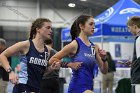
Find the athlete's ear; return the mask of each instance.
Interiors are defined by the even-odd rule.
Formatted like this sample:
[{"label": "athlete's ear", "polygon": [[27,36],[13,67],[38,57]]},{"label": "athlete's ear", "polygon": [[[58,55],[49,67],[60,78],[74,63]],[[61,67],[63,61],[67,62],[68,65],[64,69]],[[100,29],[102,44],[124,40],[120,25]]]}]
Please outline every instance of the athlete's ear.
[{"label": "athlete's ear", "polygon": [[38,27],[37,29],[36,27],[36,31],[39,32],[40,32]]},{"label": "athlete's ear", "polygon": [[136,25],[134,25],[134,28],[137,29],[139,27]]},{"label": "athlete's ear", "polygon": [[84,25],[80,24],[79,25],[80,30],[84,30]]},{"label": "athlete's ear", "polygon": [[136,25],[134,25],[135,30],[136,29]]}]

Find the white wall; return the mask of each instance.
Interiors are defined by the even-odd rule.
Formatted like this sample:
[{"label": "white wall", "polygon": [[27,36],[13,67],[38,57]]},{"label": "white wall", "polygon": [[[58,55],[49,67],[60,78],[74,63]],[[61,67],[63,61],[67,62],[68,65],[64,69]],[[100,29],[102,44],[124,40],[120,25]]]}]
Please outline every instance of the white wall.
[{"label": "white wall", "polygon": [[[116,42],[118,43],[112,42],[110,42],[110,52],[112,53],[112,57],[117,60],[123,59],[124,60],[132,59],[133,51],[133,43],[129,43],[125,42],[127,43],[121,42]],[[115,57],[115,44],[120,44],[121,46],[121,57]]]},{"label": "white wall", "polygon": [[[125,60],[132,59],[133,51],[133,43],[129,42],[107,42],[103,43],[103,49],[110,52],[112,56],[113,59],[116,60]],[[121,57],[115,57],[115,44],[120,44],[121,48]],[[95,44],[98,44],[101,49],[102,45],[99,41],[98,43]]]},{"label": "white wall", "polygon": [[107,51],[110,51],[110,46],[108,42],[100,43],[102,42],[96,42],[94,43],[98,45],[100,49],[103,49]]}]

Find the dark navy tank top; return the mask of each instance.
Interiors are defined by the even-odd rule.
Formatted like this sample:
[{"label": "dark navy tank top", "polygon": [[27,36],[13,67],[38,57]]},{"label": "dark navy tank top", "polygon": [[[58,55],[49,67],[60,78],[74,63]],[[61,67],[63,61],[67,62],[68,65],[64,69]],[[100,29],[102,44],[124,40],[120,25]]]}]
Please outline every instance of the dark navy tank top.
[{"label": "dark navy tank top", "polygon": [[74,92],[73,91],[73,90],[77,90],[80,91],[78,90],[84,91],[86,89],[90,89],[94,86],[93,85],[94,71],[93,71],[95,68],[97,64],[96,65],[95,50],[95,46],[92,42],[90,46],[85,45],[80,38],[76,38],[76,40],[78,44],[78,48],[77,52],[73,58],[72,57],[73,62],[83,62],[81,68],[80,68],[77,70],[72,70],[73,74],[72,72],[72,77],[69,87],[69,93],[76,93]]},{"label": "dark navy tank top", "polygon": [[44,72],[47,65],[47,61],[46,63],[48,56],[48,50],[46,46],[44,45],[45,50],[43,51],[45,52],[41,52],[41,53],[37,51],[32,41],[33,40],[29,40],[30,44],[29,50],[27,54],[26,55],[22,55],[20,58],[20,62],[21,70],[19,72],[19,83],[26,84],[33,87],[34,89],[35,87],[38,91],[40,87],[40,82],[42,78]]}]

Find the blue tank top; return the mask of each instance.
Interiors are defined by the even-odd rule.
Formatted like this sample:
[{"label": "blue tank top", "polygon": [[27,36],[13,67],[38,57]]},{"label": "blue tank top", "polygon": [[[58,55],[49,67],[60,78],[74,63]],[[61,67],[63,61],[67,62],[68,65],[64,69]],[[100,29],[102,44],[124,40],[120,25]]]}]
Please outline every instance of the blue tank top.
[{"label": "blue tank top", "polygon": [[27,54],[26,55],[22,55],[20,58],[20,65],[21,69],[18,76],[19,76],[19,83],[26,84],[33,87],[34,89],[35,87],[38,91],[40,87],[40,82],[44,73],[45,69],[47,65],[47,62],[46,61],[48,57],[48,50],[46,46],[44,44],[45,50],[45,51],[41,53],[37,51],[32,41],[33,40],[29,40],[30,44],[29,50]]},{"label": "blue tank top", "polygon": [[[73,74],[72,73],[72,77],[69,87],[69,93],[83,93],[83,91],[88,89],[91,90],[93,86],[94,71],[92,70],[94,70],[96,66],[95,52],[94,48],[95,46],[92,42],[90,46],[85,45],[80,38],[76,38],[76,40],[78,44],[78,48],[77,52],[73,58],[72,57],[73,62],[83,62],[81,68],[80,68],[77,70],[72,70]],[[74,92],[74,90],[79,90],[76,92]]]}]

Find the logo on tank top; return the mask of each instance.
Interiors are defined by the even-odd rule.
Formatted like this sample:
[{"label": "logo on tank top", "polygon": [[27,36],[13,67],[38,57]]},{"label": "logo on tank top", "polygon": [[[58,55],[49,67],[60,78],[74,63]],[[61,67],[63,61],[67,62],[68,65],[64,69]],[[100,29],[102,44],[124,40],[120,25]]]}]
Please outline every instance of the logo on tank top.
[{"label": "logo on tank top", "polygon": [[29,63],[39,65],[43,66],[47,66],[47,60],[42,59],[38,58],[30,57],[30,59]]},{"label": "logo on tank top", "polygon": [[87,57],[94,57],[94,55],[92,54],[84,53],[84,56]]},{"label": "logo on tank top", "polygon": [[95,55],[95,46],[91,46],[91,49],[92,55]]},{"label": "logo on tank top", "polygon": [[91,54],[89,53],[84,53],[85,57],[94,57],[95,55],[95,46],[91,46]]}]

